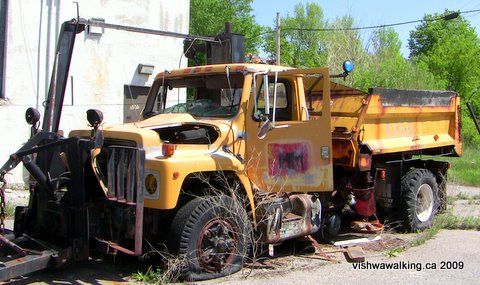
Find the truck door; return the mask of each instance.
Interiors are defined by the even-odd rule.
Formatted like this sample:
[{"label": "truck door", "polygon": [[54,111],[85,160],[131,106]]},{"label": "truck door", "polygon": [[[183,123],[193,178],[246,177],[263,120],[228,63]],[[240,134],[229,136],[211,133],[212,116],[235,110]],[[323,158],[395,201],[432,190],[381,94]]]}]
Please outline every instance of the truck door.
[{"label": "truck door", "polygon": [[274,192],[298,192],[331,191],[333,187],[332,150],[332,142],[330,122],[330,104],[323,104],[322,116],[314,120],[310,120],[305,98],[305,93],[302,78],[306,70],[319,77],[319,84],[323,84],[323,102],[330,102],[329,74],[327,69],[309,69],[267,73],[257,73],[253,75],[248,112],[246,116],[247,142],[246,161],[248,174],[255,187],[263,191]]}]

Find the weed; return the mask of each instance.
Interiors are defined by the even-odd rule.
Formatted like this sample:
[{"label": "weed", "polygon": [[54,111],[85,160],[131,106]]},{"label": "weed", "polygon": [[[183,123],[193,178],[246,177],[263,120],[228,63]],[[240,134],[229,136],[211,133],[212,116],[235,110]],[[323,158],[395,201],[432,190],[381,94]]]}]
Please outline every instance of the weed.
[{"label": "weed", "polygon": [[441,215],[437,216],[436,221],[442,229],[451,229],[472,230],[480,230],[480,217],[474,216],[456,216],[448,212]]},{"label": "weed", "polygon": [[404,246],[398,246],[385,252],[385,255],[390,258],[398,256],[398,255],[406,250],[406,247]]},{"label": "weed", "polygon": [[461,192],[459,193],[455,196],[456,200],[469,200],[473,197],[470,197],[467,193]]},{"label": "weed", "polygon": [[434,222],[432,226],[422,232],[420,232],[418,237],[411,242],[410,245],[411,247],[415,247],[423,244],[427,241],[434,237],[440,230],[441,228],[440,224],[438,224]]},{"label": "weed", "polygon": [[16,205],[15,205],[11,203],[6,203],[5,208],[5,214],[6,218],[12,218],[14,217]]},{"label": "weed", "polygon": [[[216,266],[217,259],[220,264],[225,262],[224,257],[231,253],[229,260],[240,260],[247,261],[256,259],[258,242],[251,229],[253,225],[250,218],[253,210],[249,205],[247,196],[244,192],[242,184],[232,173],[219,171],[215,173],[200,173],[193,175],[191,179],[195,181],[190,188],[182,189],[182,194],[185,200],[183,207],[188,207],[196,215],[189,216],[187,210],[181,213],[182,218],[177,221],[174,219],[172,223],[179,224],[183,221],[189,221],[194,217],[200,222],[205,222],[199,217],[206,213],[219,216],[210,221],[223,221],[218,223],[209,223],[204,226],[208,229],[203,232],[196,232],[188,233],[179,231],[177,234],[184,236],[188,234],[200,241],[199,234],[203,240],[201,249],[202,253],[198,252],[198,245],[183,244],[179,246],[179,254],[171,255],[166,247],[159,250],[150,245],[152,250],[143,257],[160,256],[162,262],[160,267],[150,267],[144,272],[138,272],[131,276],[136,280],[147,283],[162,284],[178,281],[183,278],[189,281],[199,280],[203,278],[200,268],[204,266]],[[239,242],[234,252],[220,254],[216,257],[213,256],[218,248],[214,246],[210,248],[210,241],[214,243],[218,240],[215,235],[230,236],[229,242],[235,240]],[[250,244],[253,254],[248,254],[248,248],[243,242]],[[190,228],[193,226],[185,223],[184,227],[178,229]],[[238,225],[240,229],[236,230],[234,225]],[[206,208],[209,204],[214,208]],[[199,209],[204,211],[200,214]],[[221,226],[221,230],[217,231]]]},{"label": "weed", "polygon": [[149,266],[148,270],[146,272],[136,271],[138,272],[132,274],[132,278],[137,281],[148,283],[157,283],[158,279],[158,275],[159,277],[161,274],[161,272],[159,268],[153,269],[152,266]]},{"label": "weed", "polygon": [[181,272],[181,267],[185,264],[186,256],[184,255],[173,255],[169,254],[165,246],[163,249],[159,250],[155,248],[147,241],[150,246],[151,250],[143,255],[140,259],[148,259],[152,257],[159,257],[160,259],[161,265],[155,267],[149,266],[146,272],[138,271],[132,274],[132,278],[137,281],[152,284],[167,284],[179,281]]},{"label": "weed", "polygon": [[470,195],[467,193],[461,192],[454,196],[447,196],[447,200],[446,200],[448,205],[454,205],[456,200],[457,201],[460,200],[464,200],[468,201],[468,204],[471,205],[476,205],[480,204],[480,195]]},{"label": "weed", "polygon": [[454,204],[457,199],[457,197],[453,196],[447,196],[446,201],[447,205],[454,205]]}]

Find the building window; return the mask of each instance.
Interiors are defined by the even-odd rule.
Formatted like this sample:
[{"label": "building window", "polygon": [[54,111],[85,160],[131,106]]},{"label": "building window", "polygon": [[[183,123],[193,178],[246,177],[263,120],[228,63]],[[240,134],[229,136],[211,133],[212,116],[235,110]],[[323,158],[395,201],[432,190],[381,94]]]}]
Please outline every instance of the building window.
[{"label": "building window", "polygon": [[7,22],[8,0],[0,0],[0,98],[5,99],[5,72],[6,52],[7,27]]}]

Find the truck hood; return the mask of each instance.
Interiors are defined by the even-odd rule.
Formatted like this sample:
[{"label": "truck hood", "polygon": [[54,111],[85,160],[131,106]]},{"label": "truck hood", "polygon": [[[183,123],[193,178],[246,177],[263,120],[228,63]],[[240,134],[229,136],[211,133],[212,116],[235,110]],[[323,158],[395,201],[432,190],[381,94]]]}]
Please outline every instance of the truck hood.
[{"label": "truck hood", "polygon": [[[189,114],[183,114],[176,113],[174,114],[160,114],[142,121],[120,125],[102,126],[102,133],[105,140],[126,140],[135,142],[138,146],[146,148],[158,146],[167,141],[174,144],[185,145],[211,145],[224,144],[228,142],[228,134],[233,132],[229,121],[221,120],[198,120]],[[90,135],[90,130],[78,130],[70,132],[70,136],[81,136],[85,137]]]},{"label": "truck hood", "polygon": [[198,122],[194,117],[187,113],[170,113],[168,114],[160,114],[149,118],[145,120],[133,123],[136,126],[140,128],[153,128],[159,126],[168,126],[168,125],[181,123]]}]

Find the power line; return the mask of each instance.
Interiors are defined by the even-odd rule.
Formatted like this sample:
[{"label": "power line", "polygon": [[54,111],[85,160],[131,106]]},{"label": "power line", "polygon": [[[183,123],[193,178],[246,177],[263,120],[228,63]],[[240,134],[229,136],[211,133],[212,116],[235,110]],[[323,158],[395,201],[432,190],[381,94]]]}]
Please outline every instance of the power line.
[{"label": "power line", "polygon": [[[446,21],[458,18],[459,15],[464,14],[471,13],[480,12],[480,8],[475,10],[453,12],[449,14],[442,16],[430,19],[426,19],[407,21],[398,23],[379,25],[358,27],[340,28],[294,28],[282,27],[282,31],[319,31],[323,32],[340,31],[350,31],[359,30],[376,29],[380,28],[397,26],[404,25],[421,22],[428,22],[440,20],[446,20]],[[254,38],[259,36],[277,32],[274,30],[270,31],[267,31],[251,37],[246,40]]]}]

